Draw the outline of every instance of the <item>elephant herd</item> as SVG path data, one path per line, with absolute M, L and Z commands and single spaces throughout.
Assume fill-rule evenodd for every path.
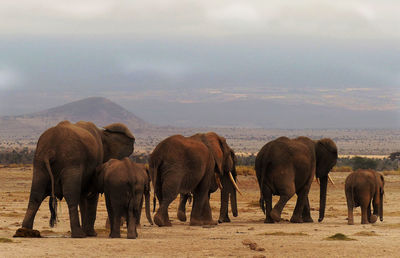
M 27 209 L 21 228 L 17 230 L 15 237 L 41 236 L 39 232 L 33 229 L 34 218 L 45 197 L 50 196 L 49 205 L 51 215 L 50 226 L 54 226 L 57 221 L 57 200 L 65 199 L 68 206 L 71 231 L 71 237 L 78 238 L 97 235 L 94 228 L 99 193 L 104 193 L 110 226 L 110 237 L 120 237 L 121 217 L 126 219 L 129 238 L 137 238 L 136 226 L 139 225 L 144 196 L 146 218 L 153 225 L 150 210 L 150 182 L 154 190 L 154 209 L 157 197 L 159 207 L 153 218 L 157 226 L 171 226 L 167 207 L 180 195 L 177 217 L 182 221 L 186 221 L 186 202 L 194 199 L 189 220 L 191 226 L 213 225 L 229 221 L 228 208 L 230 202 L 233 216 L 238 216 L 237 199 L 237 192 L 241 193 L 237 185 L 236 158 L 234 151 L 228 146 L 226 139 L 212 132 L 195 134 L 189 137 L 178 135 L 170 136 L 159 143 L 151 153 L 148 167 L 133 162 L 128 158 L 134 151 L 135 137 L 124 124 L 116 123 L 100 128 L 90 122 L 78 122 L 74 124 L 64 121 L 46 131 L 40 136 L 34 156 L 32 185 Z M 280 221 L 282 210 L 289 199 L 295 194 L 298 198 L 290 221 L 294 223 L 312 222 L 308 194 L 315 176 L 320 183 L 320 197 L 319 222 L 323 221 L 326 203 L 327 185 L 330 171 L 337 161 L 337 147 L 331 139 L 312 140 L 306 137 L 299 137 L 295 139 L 281 137 L 264 145 L 256 157 L 255 168 L 260 191 L 260 206 L 266 217 L 264 223 L 272 223 Z M 379 215 L 383 220 L 383 207 L 382 203 L 384 180 L 382 175 L 373 171 L 359 171 L 350 174 L 345 183 L 345 190 L 348 206 L 348 223 L 353 224 L 353 207 L 362 206 L 362 223 L 374 223 Z M 209 195 L 218 189 L 221 193 L 220 213 L 217 221 L 213 220 Z M 280 196 L 278 202 L 272 208 L 272 195 Z M 374 211 L 371 216 L 371 199 Z

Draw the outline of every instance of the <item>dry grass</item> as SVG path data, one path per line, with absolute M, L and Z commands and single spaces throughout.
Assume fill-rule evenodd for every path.
M 381 172 L 384 173 L 382 174 L 386 176 L 391 175 L 400 175 L 400 170 L 395 171 L 397 170 L 392 170 L 390 171 L 385 171 Z
M 262 233 L 259 235 L 276 236 L 308 236 L 308 234 L 303 232 L 286 232 L 278 231 L 276 232 L 268 232 Z
M 0 243 L 11 243 L 14 241 L 8 238 L 0 238 Z
M 334 172 L 353 172 L 353 171 L 352 167 L 348 166 L 339 166 L 341 167 L 334 166 L 331 171 Z
M 248 203 L 247 207 L 260 207 L 260 204 L 258 200 L 253 200 L 249 202 Z
M 236 169 L 237 175 L 241 175 L 248 176 L 248 175 L 255 176 L 256 174 L 254 168 L 255 167 L 249 166 L 236 166 Z
M 359 232 L 358 232 L 352 235 L 357 236 L 380 236 L 374 231 L 361 231 Z
M 333 241 L 331 240 L 347 241 L 354 241 L 357 239 L 350 238 L 344 234 L 340 233 L 336 233 L 335 235 L 330 236 L 324 239 L 326 240 L 330 240 Z

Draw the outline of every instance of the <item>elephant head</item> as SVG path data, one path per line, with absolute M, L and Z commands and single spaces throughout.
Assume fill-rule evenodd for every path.
M 124 124 L 118 123 L 115 123 L 105 126 L 101 136 L 103 144 L 104 155 L 103 162 L 105 162 L 112 158 L 119 159 L 130 156 L 134 150 L 134 146 L 135 138 L 128 128 Z
M 325 211 L 326 201 L 327 188 L 328 178 L 328 174 L 335 164 L 336 164 L 338 156 L 336 144 L 329 138 L 325 138 L 315 142 L 316 164 L 316 176 L 320 181 L 320 202 L 319 217 L 318 221 L 320 222 L 323 220 Z
M 216 170 L 216 182 L 218 185 L 220 180 L 221 196 L 221 202 L 220 215 L 219 222 L 229 222 L 228 212 L 229 198 L 231 202 L 231 208 L 234 218 L 238 215 L 237 205 L 236 192 L 238 188 L 236 184 L 236 157 L 234 152 L 228 145 L 225 138 L 220 136 L 213 132 L 205 133 L 205 137 L 207 141 L 206 145 L 210 148 L 215 160 Z
M 374 214 L 379 214 L 380 220 L 381 221 L 383 221 L 383 205 L 384 185 L 384 177 L 381 173 L 377 172 L 375 172 L 376 180 L 376 190 L 375 195 L 373 200 Z

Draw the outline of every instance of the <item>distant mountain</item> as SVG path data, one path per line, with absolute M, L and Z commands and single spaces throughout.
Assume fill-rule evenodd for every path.
M 90 121 L 101 127 L 116 122 L 120 122 L 126 124 L 133 132 L 138 133 L 153 126 L 117 104 L 105 98 L 99 97 L 92 97 L 73 102 L 60 106 L 34 113 L 22 115 L 0 117 L 0 135 L 10 135 L 21 136 L 25 135 L 30 136 L 42 133 L 46 129 L 56 125 L 59 121 L 68 120 L 72 122 L 76 122 L 81 120 Z

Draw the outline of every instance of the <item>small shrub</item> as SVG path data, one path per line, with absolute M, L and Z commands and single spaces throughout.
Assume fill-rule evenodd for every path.
M 357 239 L 350 238 L 344 234 L 340 233 L 336 233 L 336 234 L 326 238 L 326 240 L 333 240 L 348 241 L 353 241 Z
M 256 174 L 254 168 L 251 166 L 236 166 L 236 171 L 237 175 L 242 175 L 247 176 L 249 175 L 254 176 Z

